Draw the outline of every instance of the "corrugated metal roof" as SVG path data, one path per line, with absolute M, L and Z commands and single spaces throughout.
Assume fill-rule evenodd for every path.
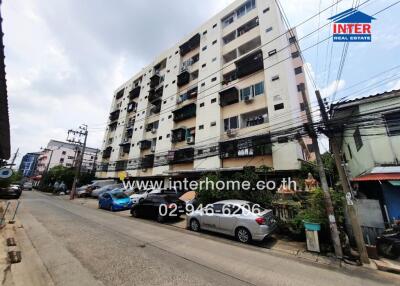
M 342 101 L 336 102 L 338 103 L 333 103 L 331 108 L 334 109 L 338 109 L 342 107 L 342 105 L 348 105 L 354 103 L 362 103 L 362 101 L 371 100 L 380 97 L 391 96 L 395 96 L 396 93 L 400 93 L 400 89 L 395 90 L 387 91 L 385 92 L 376 94 L 363 97 L 359 97 Z
M 369 173 L 371 174 L 362 175 L 352 179 L 353 182 L 374 181 L 389 181 L 400 180 L 400 173 Z

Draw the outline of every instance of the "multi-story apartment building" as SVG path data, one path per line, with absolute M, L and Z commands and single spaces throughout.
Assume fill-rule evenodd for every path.
M 38 161 L 38 159 L 41 154 L 42 153 L 36 152 L 34 153 L 28 153 L 24 155 L 21 161 L 19 168 L 19 172 L 25 177 L 31 177 L 35 175 Z
M 47 168 L 50 169 L 53 167 L 58 166 L 71 167 L 75 166 L 76 160 L 81 151 L 81 147 L 79 147 L 75 144 L 68 143 L 55 140 L 50 140 L 47 146 L 41 153 L 38 159 L 37 170 L 37 174 L 42 174 Z M 86 147 L 83 159 L 82 166 L 82 171 L 85 172 L 95 171 L 96 165 L 97 156 L 100 150 L 94 148 Z
M 279 170 L 299 170 L 301 160 L 308 160 L 310 156 L 306 140 L 300 140 L 288 130 L 304 123 L 304 106 L 299 88 L 299 83 L 305 83 L 302 61 L 297 47 L 295 31 L 289 31 L 285 28 L 280 11 L 273 0 L 237 0 L 176 45 L 159 56 L 149 65 L 117 89 L 114 95 L 101 153 L 101 167 L 97 173 L 97 177 L 117 177 L 119 171 L 126 171 L 130 177 L 164 177 L 174 175 L 187 175 L 210 171 L 237 171 L 246 166 L 267 166 Z M 279 131 L 286 136 L 274 136 Z

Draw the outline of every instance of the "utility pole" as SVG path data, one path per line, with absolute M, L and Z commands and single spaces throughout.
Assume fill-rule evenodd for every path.
M 17 157 L 19 152 L 19 148 L 17 148 L 16 152 L 14 154 L 11 164 L 10 163 L 11 168 L 15 165 L 15 161 Z
M 348 199 L 346 204 L 346 208 L 352 228 L 360 258 L 361 262 L 365 264 L 369 264 L 370 262 L 363 237 L 362 230 L 358 221 L 357 214 L 356 210 L 353 203 L 354 196 L 349 183 L 346 173 L 342 164 L 342 161 L 340 153 L 340 149 L 335 137 L 334 134 L 329 127 L 329 121 L 327 113 L 319 91 L 317 89 L 316 94 L 323 122 L 327 129 L 326 135 L 328 136 L 332 149 L 336 165 L 343 188 L 343 191 Z
M 68 136 L 67 141 L 72 142 L 70 143 L 75 143 L 79 146 L 83 146 L 82 147 L 81 153 L 76 156 L 77 160 L 76 168 L 75 171 L 75 175 L 70 196 L 71 201 L 75 198 L 76 186 L 78 182 L 81 170 L 83 160 L 86 147 L 88 132 L 88 130 L 87 125 L 84 124 L 79 127 L 79 130 L 69 130 L 68 132 Z M 80 139 L 83 135 L 84 136 L 84 140 L 83 145 Z M 72 133 L 73 137 L 71 140 L 69 137 L 70 133 L 71 135 Z M 75 141 L 76 137 L 80 138 L 76 140 Z
M 318 143 L 318 138 L 316 133 L 312 125 L 313 123 L 308 101 L 305 91 L 305 86 L 303 82 L 299 85 L 301 92 L 304 104 L 307 117 L 308 125 L 308 133 L 312 140 L 312 143 L 316 157 L 317 165 L 324 197 L 325 206 L 328 217 L 330 229 L 331 237 L 333 243 L 335 254 L 337 258 L 342 258 L 343 256 L 341 244 L 338 230 L 334 213 L 334 210 L 330 194 L 326 176 L 322 159 Z

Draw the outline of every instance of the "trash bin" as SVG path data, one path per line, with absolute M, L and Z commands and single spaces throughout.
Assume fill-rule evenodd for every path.
M 316 252 L 320 252 L 318 233 L 321 229 L 321 225 L 319 223 L 315 223 L 304 221 L 303 221 L 305 229 L 306 234 L 307 248 L 308 251 Z

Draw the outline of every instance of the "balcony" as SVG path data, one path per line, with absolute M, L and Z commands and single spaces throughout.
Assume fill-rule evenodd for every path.
M 200 46 L 200 41 L 201 37 L 199 33 L 195 35 L 190 39 L 179 47 L 181 57 L 185 56 L 186 54 Z
M 144 158 L 142 158 L 140 164 L 140 168 L 144 169 L 151 168 L 153 167 L 154 163 L 154 154 L 152 154 L 144 156 Z
M 235 62 L 236 68 L 237 77 L 240 78 L 247 76 L 256 72 L 264 69 L 263 59 L 263 55 L 261 50 L 259 50 L 255 52 L 242 58 Z
M 158 128 L 159 124 L 159 121 L 155 121 L 155 122 L 150 123 L 147 125 L 145 130 L 147 131 L 145 132 L 153 132 L 155 133 Z
M 240 121 L 240 126 L 241 128 L 245 128 L 255 126 L 269 122 L 268 117 L 267 108 L 263 108 L 263 109 L 258 110 L 243 114 L 240 117 L 241 123 Z
M 111 112 L 109 117 L 110 121 L 113 121 L 118 120 L 120 114 L 120 110 L 118 110 L 120 109 L 116 110 L 112 112 Z
M 125 154 L 129 154 L 131 145 L 130 144 L 129 142 L 128 144 L 124 144 L 122 147 L 122 151 L 123 155 Z
M 174 111 L 173 112 L 174 116 L 173 118 L 174 122 L 177 122 L 185 120 L 196 116 L 196 105 L 195 103 L 191 103 L 191 104 L 185 106 L 181 108 Z
M 198 92 L 198 88 L 197 86 L 191 89 L 186 93 L 180 95 L 177 103 L 179 104 L 187 100 L 189 100 L 193 98 L 197 97 Z
M 272 153 L 272 146 L 271 139 L 270 135 L 267 134 L 263 135 L 259 135 L 251 137 L 222 142 L 219 143 L 220 157 L 221 159 L 228 158 L 236 158 L 252 156 L 256 156 L 271 155 Z
M 194 148 L 184 148 L 186 149 L 182 149 L 170 151 L 168 153 L 168 159 L 170 164 L 185 163 L 189 162 L 193 162 L 194 158 Z
M 123 90 L 118 91 L 115 97 L 117 99 L 119 99 L 123 97 L 125 89 L 121 89 Z
M 150 79 L 150 88 L 154 88 L 158 86 L 160 83 L 160 78 L 161 78 L 159 74 L 157 74 L 157 73 L 153 75 Z
M 189 83 L 190 81 L 190 75 L 189 71 L 186 70 L 182 72 L 177 76 L 177 86 L 180 87 L 181 87 Z
M 137 103 L 135 102 L 130 102 L 127 107 L 127 112 L 129 113 L 135 111 L 137 107 Z
M 132 100 L 139 97 L 141 89 L 141 86 L 136 86 L 136 87 L 132 89 L 129 93 L 129 99 Z
M 103 150 L 102 158 L 105 159 L 110 158 L 112 150 L 112 147 L 107 147 L 107 148 Z
M 111 123 L 107 126 L 109 126 L 109 130 L 112 131 L 116 130 L 118 123 L 119 122 L 115 121 Z
M 146 150 L 151 148 L 152 144 L 153 143 L 149 140 L 143 140 L 138 142 L 140 150 Z
M 237 88 L 235 87 L 231 87 L 229 88 L 224 90 L 220 92 L 219 91 L 220 97 L 220 106 L 222 107 L 233 104 L 239 102 L 239 93 Z
M 163 92 L 163 86 L 161 86 L 161 87 L 155 90 L 153 89 L 149 91 L 149 96 L 148 98 L 149 102 L 156 101 L 154 100 L 160 99 L 162 98 Z
M 121 144 L 120 142 L 119 146 L 130 145 L 130 139 L 132 139 L 128 137 L 124 137 L 123 139 L 122 137 Z
M 123 171 L 127 169 L 127 165 L 128 161 L 126 160 L 120 160 L 122 161 L 118 161 L 116 162 L 115 171 Z
M 135 120 L 131 119 L 127 122 L 126 127 L 127 130 L 132 130 L 134 126 Z
M 171 142 L 174 143 L 176 143 L 184 141 L 186 138 L 186 129 L 184 128 L 177 128 L 179 129 L 172 130 L 171 138 Z
M 152 103 L 153 107 L 150 110 L 151 113 L 154 114 L 158 114 L 160 112 L 161 108 L 161 100 L 157 99 L 159 100 L 157 100 L 153 102 Z

